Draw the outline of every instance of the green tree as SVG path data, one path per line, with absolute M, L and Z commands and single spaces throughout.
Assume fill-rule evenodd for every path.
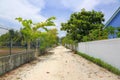
M 43 50 L 44 50 L 48 47 L 50 47 L 54 45 L 55 43 L 56 45 L 58 40 L 57 39 L 57 29 L 51 29 L 46 32 L 43 32 L 41 33 L 39 39 L 40 37 L 40 49 Z
M 62 45 L 66 46 L 67 47 L 72 49 L 73 50 L 76 48 L 77 44 L 76 45 L 77 42 L 71 39 L 71 38 L 68 34 L 67 36 L 62 38 Z
M 7 46 L 5 45 L 9 44 L 10 39 L 10 35 L 8 31 L 7 33 L 1 35 L 0 38 L 0 46 Z
M 110 26 L 109 26 L 106 28 L 109 35 L 113 36 L 114 39 L 115 31 L 116 29 L 114 27 Z
M 101 29 L 97 29 L 95 30 L 91 30 L 89 34 L 89 39 L 88 37 L 89 40 L 88 41 L 98 40 L 107 39 L 108 39 L 108 33 L 106 29 L 103 29 L 99 30 Z
M 120 38 L 120 27 L 118 27 L 117 30 L 117 37 Z
M 23 38 L 20 31 L 10 30 L 8 30 L 10 31 L 6 33 L 1 35 L 0 38 L 0 40 L 1 46 L 8 45 L 12 39 L 12 44 L 18 46 L 22 45 L 23 41 Z
M 27 43 L 27 48 L 30 49 L 30 45 L 31 41 L 36 40 L 39 36 L 41 32 L 38 30 L 41 28 L 45 30 L 47 30 L 46 26 L 55 26 L 54 22 L 52 21 L 55 20 L 55 17 L 51 17 L 46 20 L 47 21 L 37 23 L 33 23 L 32 20 L 27 19 L 29 20 L 25 19 L 25 20 L 20 17 L 15 19 L 18 20 L 23 26 L 24 27 L 20 29 L 22 30 L 20 30 L 24 38 Z
M 97 12 L 93 10 L 91 11 L 87 11 L 84 9 L 82 9 L 81 12 L 76 12 L 72 14 L 71 15 L 69 20 L 65 23 L 61 23 L 62 28 L 60 29 L 66 31 L 68 35 L 69 34 L 70 35 L 72 40 L 75 40 L 79 42 L 81 41 L 85 41 L 90 40 L 89 37 L 90 39 L 89 35 L 92 31 L 93 33 L 93 30 L 98 30 L 98 28 L 100 32 L 102 30 L 104 26 L 103 24 L 104 18 L 104 14 L 101 12 Z

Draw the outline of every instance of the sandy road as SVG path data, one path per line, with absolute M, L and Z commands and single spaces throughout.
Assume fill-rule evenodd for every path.
M 115 75 L 100 67 L 96 65 L 89 61 L 88 61 L 81 57 L 76 54 L 72 54 L 74 53 L 70 51 L 70 50 L 63 47 L 63 46 L 59 46 L 50 51 L 50 53 L 48 55 L 39 57 L 39 59 L 32 62 L 24 65 L 20 67 L 13 71 L 12 71 L 5 75 L 0 78 L 0 80 L 120 80 L 120 78 L 116 75 Z

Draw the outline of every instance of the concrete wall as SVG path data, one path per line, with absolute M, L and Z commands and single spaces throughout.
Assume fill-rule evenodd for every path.
M 120 38 L 116 39 L 112 39 L 106 40 L 95 41 L 87 42 L 83 42 L 78 44 L 77 51 L 88 54 L 89 55 L 94 57 L 99 58 L 104 61 L 120 69 Z
M 26 51 L 14 54 L 6 56 L 4 56 L 0 57 L 0 75 L 3 75 L 4 73 L 8 73 L 7 72 L 12 70 L 22 65 L 23 64 L 27 63 L 35 59 L 35 51 L 33 50 L 34 51 L 30 50 L 32 51 L 27 51 L 26 53 Z

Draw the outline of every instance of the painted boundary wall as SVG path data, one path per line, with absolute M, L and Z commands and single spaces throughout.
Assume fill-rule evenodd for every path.
M 78 43 L 77 51 L 80 52 L 85 53 L 96 58 L 98 58 L 104 61 L 105 62 L 106 62 L 114 66 L 119 69 L 120 69 L 120 38 L 118 38 L 116 39 L 102 40 L 97 41 L 85 42 Z

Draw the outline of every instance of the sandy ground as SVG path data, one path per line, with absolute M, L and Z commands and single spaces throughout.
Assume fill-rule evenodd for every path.
M 30 63 L 24 65 L 8 73 L 3 76 L 0 77 L 0 80 L 120 80 L 120 77 L 104 69 L 81 57 L 76 54 L 73 54 L 73 52 L 71 50 L 67 49 L 62 46 L 59 46 L 50 51 L 48 55 L 42 56 L 40 57 L 36 60 Z

